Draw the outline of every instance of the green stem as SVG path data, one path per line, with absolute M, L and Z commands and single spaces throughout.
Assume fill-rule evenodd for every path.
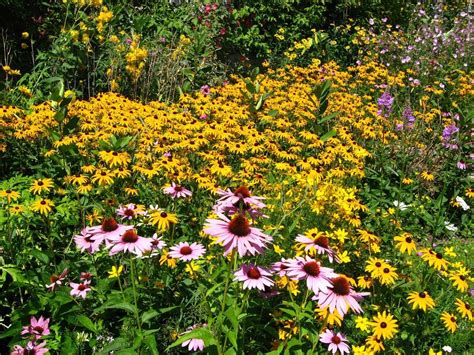
M 135 275 L 135 267 L 133 257 L 134 256 L 130 255 L 130 259 L 131 277 L 131 281 L 133 293 L 135 307 L 134 311 L 139 331 L 141 332 L 141 324 L 138 311 L 138 306 L 136 288 L 135 284 L 136 280 Z

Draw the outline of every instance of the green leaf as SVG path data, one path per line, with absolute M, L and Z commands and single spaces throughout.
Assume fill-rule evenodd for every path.
M 146 323 L 147 322 L 153 318 L 159 315 L 160 313 L 158 311 L 154 310 L 150 310 L 148 311 L 143 313 L 142 316 L 142 323 Z
M 120 302 L 122 303 L 110 304 L 106 304 L 101 307 L 97 308 L 94 312 L 94 313 L 98 313 L 104 310 L 109 309 L 121 309 L 127 311 L 131 313 L 135 313 L 135 306 L 129 303 L 125 302 Z
M 157 345 L 155 337 L 153 335 L 149 335 L 143 339 L 143 343 L 146 345 L 153 355 L 158 355 L 159 353 L 158 348 L 157 350 Z
M 333 129 L 332 129 L 329 131 L 320 138 L 321 141 L 324 142 L 333 137 L 337 134 L 337 131 Z
M 77 317 L 76 315 L 76 320 L 83 326 L 90 331 L 96 333 L 98 332 L 96 327 L 94 323 L 93 323 L 91 319 L 84 315 L 78 315 Z
M 32 249 L 31 248 L 30 253 L 41 262 L 44 264 L 48 264 L 50 259 L 48 255 L 37 249 Z
M 270 111 L 269 110 L 268 115 L 272 117 L 276 117 L 279 113 L 279 111 L 275 109 L 274 109 Z
M 104 347 L 101 351 L 96 354 L 101 355 L 108 355 L 111 353 L 109 352 L 120 350 L 129 347 L 130 343 L 127 339 L 121 338 L 115 338 L 111 343 Z

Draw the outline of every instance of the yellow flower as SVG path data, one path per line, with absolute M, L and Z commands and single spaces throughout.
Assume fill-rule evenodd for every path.
M 434 181 L 434 175 L 426 171 L 423 171 L 421 174 L 422 179 L 423 179 L 430 182 Z
M 199 270 L 200 270 L 200 266 L 193 261 L 192 261 L 188 263 L 187 262 L 185 269 L 185 271 L 189 273 L 192 278 L 196 277 Z
M 398 326 L 397 321 L 390 313 L 386 313 L 384 310 L 383 313 L 378 312 L 377 315 L 373 317 L 373 321 L 371 323 L 373 335 L 378 338 L 390 339 L 394 337 L 394 336 L 398 331 Z
M 423 309 L 421 310 L 426 311 L 429 309 L 434 308 L 435 304 L 432 298 L 431 297 L 427 292 L 418 292 L 414 291 L 409 293 L 408 299 L 408 303 L 413 305 L 412 306 L 413 310 L 415 310 L 418 308 Z
M 363 346 L 357 346 L 353 345 L 352 348 L 353 355 L 371 355 L 375 354 L 374 352 L 369 350 L 369 349 L 362 345 Z
M 52 207 L 54 207 L 54 203 L 51 200 L 47 199 L 37 199 L 31 206 L 31 210 L 35 212 L 40 212 L 38 213 L 46 215 L 48 214 L 52 211 Z
M 473 319 L 472 310 L 470 304 L 461 300 L 462 299 L 457 298 L 455 303 L 457 307 L 458 312 L 464 317 L 467 318 L 472 321 Z
M 411 254 L 416 251 L 416 245 L 411 234 L 407 233 L 403 233 L 402 235 L 394 237 L 394 240 L 397 242 L 396 247 L 403 253 Z
M 29 33 L 27 32 L 22 32 L 22 37 L 23 39 L 27 39 L 29 37 Z
M 356 328 L 362 330 L 360 331 L 368 332 L 370 328 L 371 322 L 366 318 L 361 316 L 357 316 L 355 319 L 355 326 Z
M 343 251 L 345 252 L 338 254 L 339 261 L 342 263 L 349 263 L 351 260 L 347 251 Z
M 458 273 L 453 273 L 449 278 L 453 283 L 457 290 L 461 291 L 459 292 L 464 292 L 468 290 L 469 286 L 466 280 L 467 279 L 466 276 Z
M 160 265 L 163 265 L 165 263 L 171 268 L 175 268 L 176 266 L 177 259 L 176 259 L 172 257 L 168 254 L 167 250 L 163 250 L 163 252 L 161 256 L 159 261 Z
M 25 209 L 24 208 L 23 206 L 18 204 L 14 204 L 13 206 L 12 204 L 9 210 L 11 214 L 15 215 L 23 213 Z
M 166 212 L 161 210 L 158 210 L 151 213 L 150 212 L 150 216 L 149 223 L 152 225 L 157 225 L 157 226 L 160 231 L 164 231 L 168 230 L 171 224 L 176 224 L 178 221 L 177 216 L 174 214 Z
M 382 271 L 378 277 L 383 285 L 390 285 L 394 283 L 398 278 L 398 274 L 394 271 L 396 271 L 396 268 L 386 264 Z
M 451 331 L 453 333 L 455 332 L 458 326 L 456 321 L 456 317 L 454 315 L 447 312 L 443 312 L 441 316 L 441 320 L 442 320 L 447 330 Z
M 9 204 L 11 201 L 15 201 L 16 200 L 20 197 L 20 193 L 16 191 L 9 189 L 5 190 L 0 190 L 0 197 L 6 197 Z
M 111 271 L 108 271 L 109 276 L 107 277 L 110 278 L 118 278 L 121 274 L 123 270 L 123 265 L 121 265 L 117 268 L 116 266 L 112 266 L 112 267 Z
M 96 182 L 100 185 L 109 185 L 113 183 L 114 181 L 114 176 L 112 172 L 104 170 L 96 170 L 96 171 L 91 179 L 93 183 L 97 183 Z
M 279 245 L 274 244 L 273 247 L 275 252 L 280 255 L 284 252 L 286 251 L 278 246 Z
M 43 192 L 49 192 L 51 187 L 53 187 L 54 184 L 52 179 L 48 178 L 43 178 L 45 179 L 41 179 L 35 180 L 30 188 L 30 192 L 34 194 L 39 194 Z

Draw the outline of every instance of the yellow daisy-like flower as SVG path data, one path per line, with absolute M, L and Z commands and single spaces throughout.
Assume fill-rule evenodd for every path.
M 195 278 L 197 275 L 201 267 L 193 261 L 187 263 L 185 269 L 186 272 L 188 272 L 191 278 Z
M 159 261 L 160 265 L 162 265 L 166 263 L 170 268 L 175 268 L 176 266 L 177 259 L 176 259 L 169 255 L 167 250 L 163 250 L 163 252 L 161 256 Z
M 374 335 L 367 337 L 366 342 L 367 350 L 371 352 L 372 353 L 377 353 L 377 352 L 385 350 L 384 344 L 380 338 Z
M 107 277 L 110 278 L 118 278 L 121 274 L 123 270 L 123 266 L 121 264 L 119 267 L 113 266 L 112 267 L 111 271 L 108 271 L 109 276 Z
M 164 231 L 168 230 L 171 224 L 176 224 L 178 221 L 177 216 L 174 214 L 159 210 L 150 213 L 150 217 L 149 222 L 152 225 L 157 225 L 157 226 L 160 231 Z
M 113 183 L 114 181 L 114 176 L 112 172 L 104 170 L 96 170 L 96 171 L 91 179 L 93 183 L 97 183 L 100 185 L 109 185 Z
M 453 283 L 457 290 L 461 291 L 459 292 L 464 292 L 468 290 L 469 286 L 466 280 L 467 280 L 467 277 L 464 275 L 457 273 L 453 273 L 449 278 Z
M 378 278 L 382 284 L 383 285 L 393 285 L 398 278 L 398 274 L 396 272 L 396 268 L 386 264 L 382 271 L 378 277 Z
M 362 288 L 365 289 L 372 287 L 373 283 L 373 281 L 371 277 L 367 275 L 363 276 L 358 277 L 357 285 Z
M 411 254 L 416 251 L 416 245 L 411 234 L 407 233 L 403 233 L 402 235 L 394 237 L 394 239 L 397 243 L 396 244 L 396 248 L 400 250 L 403 253 Z
M 370 330 L 370 326 L 371 324 L 370 320 L 366 318 L 361 316 L 357 316 L 355 319 L 355 326 L 356 328 L 361 330 L 362 331 L 367 332 Z
M 433 300 L 430 295 L 426 292 L 418 292 L 414 291 L 409 293 L 408 299 L 408 303 L 413 305 L 412 306 L 413 310 L 415 310 L 418 308 L 423 309 L 421 310 L 426 311 L 432 308 L 434 308 L 435 304 Z
M 131 196 L 137 196 L 138 194 L 138 190 L 133 188 L 127 187 L 125 188 L 124 189 L 125 193 Z
M 13 204 L 15 205 L 11 205 L 11 208 L 10 206 L 9 210 L 12 215 L 17 215 L 23 213 L 25 209 L 24 210 L 24 206 L 17 204 Z
M 410 178 L 404 178 L 402 181 L 403 184 L 405 185 L 409 185 L 413 183 L 413 180 Z
M 464 317 L 467 318 L 472 321 L 473 319 L 472 310 L 470 304 L 467 303 L 458 298 L 457 298 L 455 303 L 457 307 L 458 312 Z
M 371 355 L 376 354 L 372 351 L 368 351 L 370 350 L 363 345 L 361 346 L 357 346 L 353 345 L 351 349 L 352 349 L 352 351 L 353 355 Z
M 446 329 L 452 332 L 453 333 L 455 332 L 458 326 L 456 321 L 456 317 L 452 314 L 447 312 L 443 312 L 441 316 L 441 320 L 442 320 Z
M 442 351 L 440 351 L 436 352 L 434 349 L 430 348 L 429 351 L 428 355 L 442 355 Z
M 430 182 L 434 181 L 434 175 L 426 171 L 423 171 L 420 175 L 422 176 L 420 177 L 426 181 Z
M 38 212 L 45 215 L 49 214 L 54 206 L 54 204 L 51 200 L 47 199 L 39 199 L 34 202 L 31 206 L 31 210 L 35 212 Z
M 320 308 L 316 308 L 315 312 L 316 312 L 319 318 L 320 319 L 324 322 L 326 319 L 327 324 L 332 325 L 336 324 L 341 327 L 343 318 L 338 312 L 337 309 L 332 313 L 329 312 L 329 307 L 327 307 L 323 309 Z
M 470 198 L 474 198 L 474 189 L 467 189 L 465 192 L 466 196 Z
M 30 192 L 34 194 L 40 194 L 43 192 L 49 192 L 51 188 L 54 184 L 52 179 L 48 178 L 43 178 L 45 179 L 41 179 L 35 180 L 30 188 Z
M 15 201 L 16 200 L 20 197 L 20 193 L 16 191 L 9 189 L 5 190 L 0 190 L 0 197 L 6 197 L 9 204 L 11 201 Z
M 372 277 L 377 277 L 381 275 L 383 270 L 388 264 L 384 261 L 381 259 L 372 257 L 366 262 L 367 266 L 365 267 L 365 271 L 370 272 Z
M 373 317 L 373 322 L 371 322 L 372 330 L 374 336 L 378 338 L 389 339 L 393 338 L 398 331 L 398 326 L 397 321 L 390 313 L 386 313 L 384 310 L 383 313 L 378 312 L 377 315 Z

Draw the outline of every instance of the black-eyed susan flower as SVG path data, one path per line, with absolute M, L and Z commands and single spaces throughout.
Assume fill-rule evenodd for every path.
M 34 194 L 40 194 L 44 192 L 49 192 L 51 188 L 54 184 L 52 179 L 48 178 L 43 178 L 45 179 L 38 179 L 33 182 L 31 188 L 30 186 L 30 191 Z
M 362 288 L 365 289 L 372 287 L 373 283 L 373 279 L 368 275 L 364 275 L 366 276 L 362 276 L 358 277 L 357 281 L 357 285 Z
M 10 203 L 16 200 L 20 197 L 20 193 L 16 191 L 9 189 L 5 189 L 7 190 L 0 190 L 0 197 L 6 198 L 9 204 Z
M 379 276 L 377 277 L 383 285 L 393 285 L 398 278 L 398 274 L 396 272 L 396 268 L 390 265 L 386 264 Z
M 389 313 L 383 310 L 383 313 L 378 312 L 376 316 L 373 317 L 373 321 L 371 322 L 372 332 L 373 330 L 373 335 L 379 339 L 383 338 L 384 339 L 389 339 L 393 338 L 398 331 L 398 327 L 397 320 Z
M 452 314 L 447 312 L 443 312 L 441 316 L 441 321 L 442 319 L 443 323 L 447 330 L 448 330 L 453 333 L 455 332 L 458 326 L 456 317 Z
M 41 214 L 45 215 L 49 214 L 54 206 L 54 204 L 51 200 L 47 199 L 38 199 L 31 205 L 30 209 L 35 212 L 39 212 Z
M 92 180 L 93 183 L 97 183 L 100 185 L 109 185 L 113 183 L 115 175 L 111 172 L 106 170 L 102 170 L 98 169 L 99 170 L 96 170 L 91 180 Z
M 382 274 L 382 270 L 388 265 L 384 260 L 377 258 L 371 257 L 366 262 L 367 264 L 365 268 L 365 271 L 371 273 L 372 278 L 373 277 L 377 277 L 381 275 Z
M 457 310 L 462 316 L 463 317 L 467 318 L 472 321 L 473 319 L 472 310 L 470 304 L 458 298 L 457 298 L 455 303 L 457 307 Z
M 160 231 L 165 231 L 169 229 L 171 224 L 176 224 L 178 221 L 176 214 L 175 214 L 161 210 L 157 210 L 152 212 L 148 215 L 150 216 L 149 221 L 150 224 L 155 226 L 155 224 Z
M 376 353 L 385 350 L 385 347 L 381 339 L 373 334 L 366 339 L 366 345 L 368 353 L 373 352 L 371 353 Z M 366 352 L 364 355 L 367 354 Z
M 24 205 L 14 204 L 10 206 L 9 210 L 12 215 L 18 215 L 24 212 L 25 210 Z
M 457 273 L 452 273 L 449 278 L 453 283 L 454 287 L 461 292 L 464 292 L 468 290 L 469 286 L 467 281 L 467 277 L 465 275 Z
M 396 248 L 400 250 L 403 253 L 411 254 L 416 251 L 416 245 L 411 234 L 407 233 L 402 233 L 404 234 L 394 237 L 394 239 L 397 243 L 396 244 Z
M 419 308 L 425 311 L 430 310 L 428 309 L 434 308 L 435 304 L 433 300 L 430 295 L 426 292 L 418 292 L 414 291 L 409 293 L 408 299 L 408 303 L 411 304 L 413 309 L 415 310 Z

